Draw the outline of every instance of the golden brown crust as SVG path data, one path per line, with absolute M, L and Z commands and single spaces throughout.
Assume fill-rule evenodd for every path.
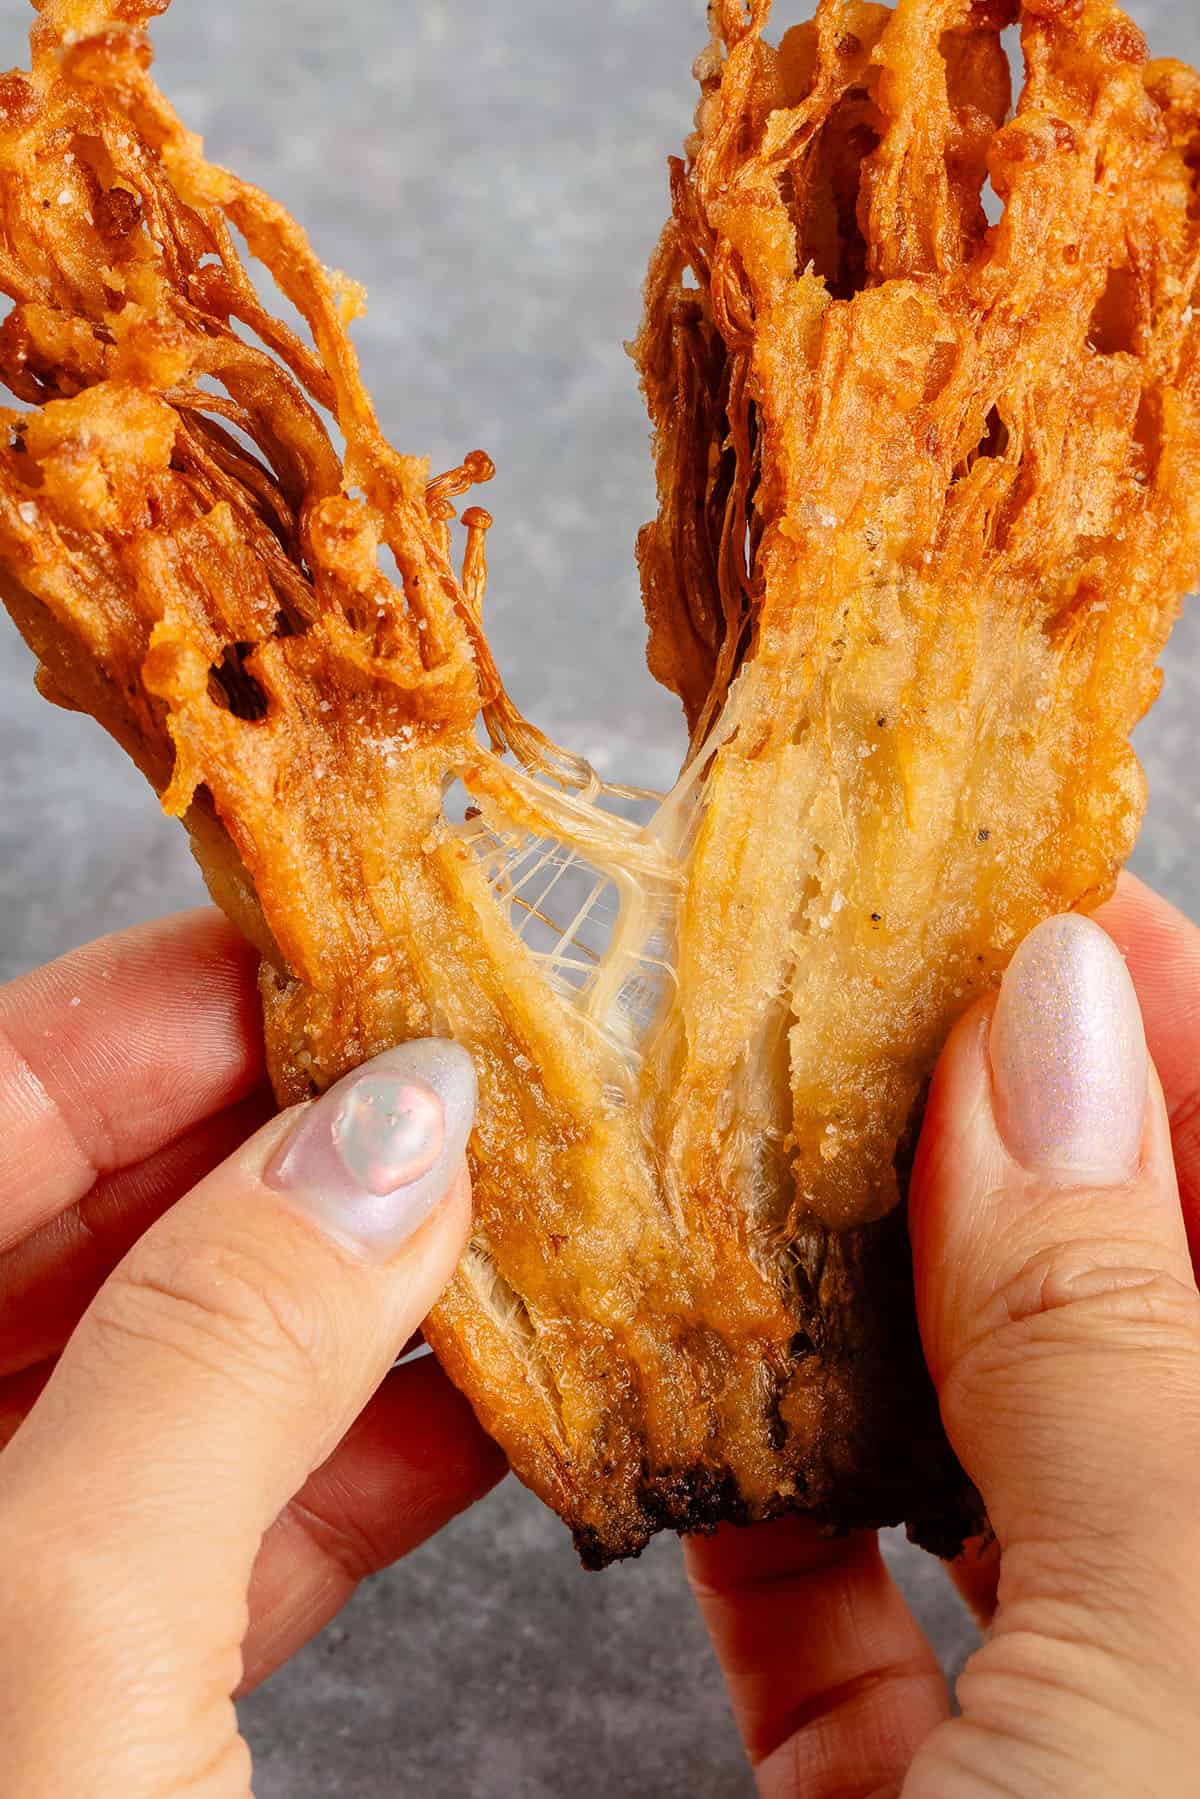
M 1179 65 L 1146 66 L 1138 33 L 1109 0 L 1020 7 L 1029 80 L 1011 121 L 1001 36 L 1016 0 L 822 0 L 815 21 L 768 45 L 766 0 L 716 4 L 695 136 L 673 172 L 673 216 L 652 266 L 638 356 L 656 434 L 661 511 L 640 545 L 654 671 L 681 695 L 693 733 L 688 769 L 665 802 L 609 790 L 521 719 L 505 695 L 482 632 L 487 514 L 471 509 L 462 565 L 451 563 L 452 501 L 491 473 L 482 454 L 438 480 L 382 441 L 348 338 L 359 290 L 325 270 L 284 210 L 205 158 L 151 83 L 144 25 L 163 0 L 50 0 L 34 28 L 34 72 L 0 79 L 0 285 L 15 304 L 0 332 L 0 373 L 28 411 L 7 413 L 0 455 L 0 585 L 53 699 L 91 711 L 122 743 L 188 827 L 213 894 L 261 949 L 268 1050 L 280 1099 L 302 1098 L 386 1045 L 428 1032 L 455 1035 L 478 1059 L 483 1100 L 473 1148 L 477 1235 L 427 1334 L 521 1474 L 568 1521 L 590 1563 L 637 1551 L 654 1531 L 805 1508 L 837 1527 L 906 1519 L 931 1547 L 953 1549 L 979 1509 L 943 1438 L 916 1335 L 901 1194 L 924 1083 L 949 1026 L 1040 917 L 1100 900 L 1132 845 L 1144 801 L 1128 733 L 1155 693 L 1154 662 L 1200 559 L 1199 81 Z M 232 227 L 303 316 L 311 342 L 271 318 L 242 268 Z M 985 173 L 1006 209 L 987 225 Z

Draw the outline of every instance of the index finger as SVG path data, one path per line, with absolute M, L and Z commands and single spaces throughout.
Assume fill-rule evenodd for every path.
M 687 1540 L 688 1575 L 724 1673 L 737 1723 L 764 1799 L 843 1799 L 846 1794 L 881 1794 L 898 1788 L 918 1747 L 949 1714 L 949 1698 L 936 1659 L 884 1564 L 874 1532 L 831 1540 L 809 1518 L 787 1517 L 747 1529 L 724 1527 L 713 1537 Z
M 1114 899 L 1096 915 L 1125 955 L 1143 1013 L 1148 1044 L 1165 1092 L 1183 1207 L 1194 1261 L 1200 1262 L 1200 929 L 1167 901 L 1131 875 L 1123 875 Z
M 0 1174 L 0 1251 L 79 1201 L 99 1177 L 143 1161 L 193 1126 L 245 1097 L 263 1077 L 263 1053 L 256 985 L 258 956 L 218 912 L 207 908 L 148 924 L 98 941 L 0 989 L 0 1139 L 6 1147 Z

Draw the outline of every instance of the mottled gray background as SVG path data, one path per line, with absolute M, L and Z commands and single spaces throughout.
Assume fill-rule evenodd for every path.
M 653 505 L 645 427 L 623 341 L 637 325 L 641 271 L 665 208 L 664 160 L 686 131 L 694 101 L 688 66 L 703 37 L 703 0 L 507 0 L 178 0 L 157 31 L 163 83 L 214 153 L 291 204 L 330 263 L 366 280 L 373 304 L 355 335 L 389 435 L 446 467 L 479 443 L 497 456 L 489 631 L 519 703 L 602 769 L 654 784 L 669 778 L 681 741 L 674 708 L 646 676 L 631 540 Z M 641 1562 L 598 1577 L 581 1574 L 560 1525 L 512 1482 L 422 1552 L 363 1592 L 338 1624 L 243 1709 L 263 1799 L 420 1794 L 435 1799 L 629 1795 L 710 1799 L 749 1790 L 720 1685 L 682 1585 L 676 1544 L 660 1541 Z M 162 821 L 140 780 L 92 723 L 49 710 L 32 695 L 28 655 L 0 618 L 0 976 L 13 975 L 90 937 L 195 900 L 200 887 L 179 831 Z M 1138 866 L 1176 901 L 1189 908 L 1198 869 L 1193 741 L 1200 694 L 1200 620 L 1193 611 L 1171 646 L 1165 698 L 1140 738 L 1155 795 Z M 936 1567 L 897 1544 L 889 1551 L 952 1671 L 970 1649 L 972 1632 Z M 1200 25 L 1193 0 L 1134 5 L 1157 50 L 1200 58 Z M 0 66 L 20 60 L 26 9 L 3 0 Z

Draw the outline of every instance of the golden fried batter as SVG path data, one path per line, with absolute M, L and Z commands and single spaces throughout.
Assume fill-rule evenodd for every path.
M 922 1541 L 949 1551 L 977 1519 L 977 1502 L 945 1443 L 917 1343 L 901 1196 L 924 1083 L 951 1025 L 1040 918 L 1101 901 L 1133 844 L 1145 797 L 1128 734 L 1155 694 L 1155 662 L 1200 555 L 1200 79 L 1178 64 L 1148 65 L 1141 35 L 1109 0 L 821 0 L 815 21 L 767 43 L 769 0 L 716 3 L 695 134 L 672 172 L 673 214 L 653 263 L 637 353 L 655 431 L 661 511 L 639 544 L 654 670 L 684 701 L 692 747 L 677 789 L 662 801 L 603 784 L 523 721 L 506 697 L 482 633 L 486 512 L 468 510 L 462 567 L 451 562 L 452 502 L 492 472 L 480 452 L 439 480 L 382 441 L 347 334 L 361 295 L 323 267 L 283 208 L 204 158 L 151 82 L 145 23 L 167 0 L 45 0 L 33 36 L 33 73 L 0 79 L 0 373 L 25 410 L 8 411 L 0 457 L 0 581 L 51 699 L 92 712 L 126 747 L 189 830 L 212 893 L 262 951 L 266 1029 L 279 1099 L 301 1099 L 388 1044 L 430 1032 L 458 1038 L 480 1066 L 475 1239 L 427 1334 L 525 1480 L 563 1515 L 591 1564 L 638 1550 L 655 1530 L 804 1509 L 839 1527 L 906 1519 Z M 235 231 L 306 321 L 305 342 L 265 310 L 240 261 Z M 1020 20 L 1027 78 L 1014 113 L 1001 30 Z

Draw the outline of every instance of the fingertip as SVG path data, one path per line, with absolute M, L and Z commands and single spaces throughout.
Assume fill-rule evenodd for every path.
M 1149 1057 L 1140 1006 L 1125 961 L 1110 935 L 1089 917 L 1069 913 L 1045 920 L 1021 943 L 1005 975 L 995 1009 L 989 1041 L 992 1107 L 1004 1143 L 1015 1162 L 1050 1184 L 1116 1188 L 1132 1178 L 1138 1166 L 1146 1122 Z
M 0 1114 L 6 1152 L 0 1196 L 5 1214 L 2 1235 L 13 1241 L 76 1202 L 96 1180 L 154 1156 L 182 1133 L 246 1098 L 264 1078 L 264 1051 L 256 982 L 257 958 L 217 913 L 207 909 L 157 921 L 96 941 L 0 989 L 0 1056 L 4 1065 L 5 1102 Z
M 980 1491 L 1002 1542 L 1070 1515 L 1089 1477 L 1088 1507 L 1100 1519 L 1134 1517 L 1144 1496 L 1124 1465 L 1109 1466 L 1102 1446 L 1119 1436 L 1134 1459 L 1151 1455 L 1153 1403 L 1130 1384 L 1149 1354 L 1196 1377 L 1196 1305 L 1161 1085 L 1150 1062 L 1132 985 L 1112 940 L 1093 922 L 1065 917 L 1038 928 L 1017 953 L 997 1001 L 977 1007 L 956 1029 L 937 1068 L 912 1179 L 911 1206 L 915 1289 L 923 1343 L 950 1439 Z
M 1163 1089 L 1149 1057 L 1134 990 L 1111 938 L 1091 920 L 1069 916 L 1046 921 L 1022 945 L 998 994 L 980 1002 L 959 1023 L 946 1045 L 931 1086 L 911 1179 L 909 1212 L 918 1313 L 930 1371 L 939 1385 L 1001 1290 L 1029 1263 L 1085 1235 L 1098 1241 L 1128 1231 L 1172 1269 L 1180 1266 L 1185 1239 Z
M 832 1537 L 811 1518 L 801 1514 L 787 1514 L 781 1517 L 747 1526 L 725 1523 L 710 1534 L 696 1534 L 683 1539 L 692 1587 L 719 1594 L 784 1582 L 799 1576 L 808 1577 L 815 1573 L 846 1561 L 859 1552 L 860 1537 Z
M 296 1112 L 261 1172 L 262 1183 L 288 1206 L 368 1260 L 391 1263 L 435 1214 L 441 1219 L 439 1234 L 460 1223 L 464 1197 L 456 1191 L 476 1112 L 477 1080 L 471 1057 L 458 1045 L 434 1039 L 404 1043 L 355 1069 L 316 1100 Z
M 888 1572 L 873 1531 L 832 1538 L 807 1517 L 791 1516 L 744 1528 L 724 1527 L 712 1537 L 687 1540 L 688 1577 L 724 1672 L 741 1734 L 764 1793 L 827 1792 L 831 1768 L 839 1773 L 838 1791 L 876 1794 L 894 1784 L 925 1737 L 947 1715 L 946 1691 L 934 1657 Z

